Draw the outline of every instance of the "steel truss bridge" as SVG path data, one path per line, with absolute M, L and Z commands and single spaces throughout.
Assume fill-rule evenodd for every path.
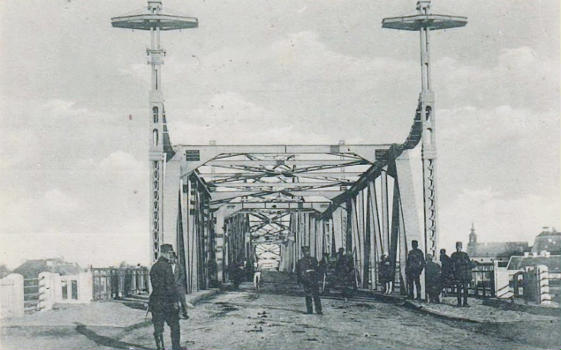
M 387 254 L 394 267 L 404 260 L 413 240 L 417 240 L 424 252 L 435 254 L 438 249 L 434 104 L 430 80 L 429 33 L 433 30 L 457 27 L 467 24 L 466 18 L 430 14 L 430 1 L 417 1 L 417 15 L 384 19 L 382 27 L 420 32 L 422 85 L 418 104 L 411 114 L 411 129 L 406 139 L 394 144 L 277 145 L 172 145 L 167 125 L 163 99 L 161 65 L 166 52 L 160 46 L 160 31 L 196 28 L 199 21 L 195 18 L 171 14 L 164 11 L 161 0 L 149 0 L 146 9 L 129 15 L 111 18 L 114 27 L 147 30 L 151 35 L 151 47 L 147 49 L 148 61 L 152 69 L 152 82 L 150 92 L 150 215 L 149 248 L 152 261 L 157 260 L 161 243 L 173 244 L 186 271 L 188 293 L 228 280 L 228 268 L 234 263 L 244 260 L 254 261 L 259 258 L 276 261 L 280 270 L 292 272 L 304 246 L 310 246 L 312 255 L 320 258 L 323 253 L 332 254 L 341 247 L 352 253 L 361 287 L 377 289 L 377 267 L 382 255 Z M 413 187 L 413 177 L 408 152 L 420 144 L 422 148 L 424 225 L 418 216 Z M 404 269 L 397 269 L 401 281 L 405 280 Z

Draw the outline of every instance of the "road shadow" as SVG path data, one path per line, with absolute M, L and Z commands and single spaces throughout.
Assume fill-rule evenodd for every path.
M 100 335 L 89 329 L 88 329 L 86 325 L 81 324 L 77 324 L 76 328 L 75 328 L 78 333 L 83 335 L 87 338 L 93 341 L 98 345 L 109 347 L 117 349 L 128 349 L 126 350 L 134 349 L 138 349 L 153 350 L 153 348 L 131 343 L 121 341 L 108 337 Z

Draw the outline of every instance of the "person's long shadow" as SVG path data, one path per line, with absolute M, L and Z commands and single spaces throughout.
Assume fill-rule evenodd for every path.
M 153 350 L 153 348 L 146 347 L 142 345 L 135 344 L 124 342 L 108 337 L 100 335 L 89 329 L 88 329 L 86 325 L 77 323 L 76 330 L 79 334 L 81 334 L 93 341 L 98 345 L 120 349 L 138 349 Z

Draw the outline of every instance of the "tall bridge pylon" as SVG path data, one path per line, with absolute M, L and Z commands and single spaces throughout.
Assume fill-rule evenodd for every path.
M 420 35 L 421 92 L 419 98 L 422 126 L 422 151 L 424 219 L 424 239 L 425 253 L 437 257 L 439 240 L 438 227 L 437 182 L 437 154 L 436 141 L 435 100 L 431 82 L 430 41 L 430 32 L 435 30 L 448 29 L 467 25 L 467 17 L 430 14 L 431 0 L 419 0 L 416 7 L 418 12 L 416 15 L 386 18 L 382 22 L 382 28 L 412 31 L 419 31 Z
M 112 26 L 118 28 L 132 29 L 150 31 L 150 46 L 146 51 L 148 58 L 148 62 L 151 66 L 151 81 L 149 99 L 149 118 L 150 122 L 149 145 L 150 177 L 149 193 L 150 199 L 150 258 L 152 262 L 158 259 L 159 247 L 164 238 L 164 217 L 163 212 L 164 202 L 165 172 L 166 162 L 174 153 L 167 130 L 162 85 L 162 66 L 166 52 L 160 45 L 160 31 L 166 31 L 193 28 L 199 26 L 196 18 L 171 14 L 164 11 L 161 0 L 148 0 L 146 9 L 135 13 L 111 18 Z

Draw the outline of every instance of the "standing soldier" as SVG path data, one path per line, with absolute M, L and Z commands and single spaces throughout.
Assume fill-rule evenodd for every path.
M 356 284 L 353 258 L 350 252 L 345 252 L 345 248 L 340 248 L 338 252 L 337 260 L 336 265 L 336 272 L 338 283 L 342 289 L 345 300 L 352 296 L 353 291 L 356 287 Z
M 439 297 L 442 289 L 441 284 L 441 267 L 437 263 L 433 262 L 433 258 L 431 254 L 427 254 L 426 269 L 426 289 L 428 296 L 429 303 L 440 303 L 440 299 Z
M 164 350 L 163 332 L 164 330 L 164 323 L 167 323 L 170 329 L 173 350 L 180 350 L 180 337 L 178 297 L 174 275 L 170 262 L 173 258 L 173 247 L 169 244 L 164 244 L 160 246 L 160 256 L 157 261 L 152 267 L 150 273 L 150 281 L 153 289 L 149 299 L 149 305 L 152 315 L 152 320 L 154 327 L 154 336 L 158 350 Z
M 304 289 L 307 312 L 307 314 L 313 314 L 312 301 L 312 297 L 315 307 L 316 313 L 320 315 L 322 314 L 322 310 L 321 301 L 319 295 L 319 285 L 318 281 L 319 273 L 319 268 L 317 259 L 311 256 L 309 247 L 305 246 L 302 250 L 304 257 L 297 262 L 297 283 L 302 285 Z
M 441 263 L 441 283 L 443 290 L 443 296 L 447 296 L 447 288 L 453 288 L 454 282 L 454 277 L 453 264 L 451 259 L 446 253 L 446 249 L 440 249 L 440 257 L 439 259 Z
M 451 260 L 453 264 L 454 270 L 454 275 L 456 283 L 457 295 L 457 306 L 469 307 L 467 302 L 468 296 L 468 287 L 471 280 L 471 262 L 468 254 L 462 251 L 462 242 L 456 242 L 456 251 L 451 256 Z M 463 298 L 463 305 L 462 302 L 462 296 Z
M 407 287 L 409 298 L 414 299 L 413 285 L 415 285 L 417 300 L 421 300 L 421 291 L 420 276 L 425 266 L 425 261 L 423 252 L 418 248 L 418 241 L 413 239 L 412 244 L 412 250 L 408 254 L 406 264 L 406 271 Z

